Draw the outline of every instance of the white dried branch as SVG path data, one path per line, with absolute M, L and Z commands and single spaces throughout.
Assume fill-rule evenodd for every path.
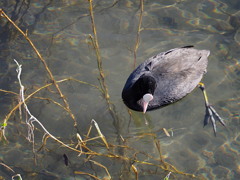
M 20 65 L 14 58 L 14 60 L 17 65 L 18 66 L 16 70 L 18 74 L 17 77 L 19 82 L 20 88 L 20 101 L 22 102 L 27 113 L 30 116 L 27 120 L 26 118 L 26 123 L 28 127 L 28 140 L 33 143 L 33 147 L 34 145 L 34 126 L 33 122 L 37 122 L 41 127 L 45 133 L 51 137 L 53 139 L 60 143 L 64 146 L 70 149 L 74 150 L 76 150 L 71 147 L 67 145 L 61 141 L 59 140 L 49 132 L 37 118 L 33 115 L 31 113 L 25 101 L 24 92 L 24 87 L 21 81 L 21 79 L 22 65 Z M 33 149 L 35 152 L 34 148 Z

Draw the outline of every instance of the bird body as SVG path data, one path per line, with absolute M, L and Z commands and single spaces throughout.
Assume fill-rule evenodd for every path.
M 173 103 L 181 99 L 191 92 L 198 84 L 201 80 L 203 76 L 206 72 L 208 62 L 209 50 L 198 50 L 193 48 L 193 46 L 184 46 L 186 47 L 172 49 L 168 51 L 160 53 L 159 54 L 148 59 L 138 66 L 131 74 L 127 80 L 122 92 L 122 98 L 125 104 L 131 109 L 137 111 L 147 111 L 157 109 Z M 147 94 L 151 96 L 150 100 L 146 100 L 142 97 Z

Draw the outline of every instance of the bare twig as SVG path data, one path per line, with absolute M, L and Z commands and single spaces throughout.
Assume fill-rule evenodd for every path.
M 20 32 L 29 43 L 30 45 L 33 49 L 43 64 L 49 76 L 56 88 L 59 94 L 63 101 L 65 106 L 68 111 L 69 115 L 70 115 L 74 122 L 74 126 L 77 130 L 77 123 L 76 119 L 69 106 L 69 104 L 66 98 L 63 94 L 53 75 L 48 66 L 46 62 L 36 47 L 28 36 L 27 30 L 26 32 L 23 32 L 7 15 L 1 8 L 0 10 L 0 16 L 2 16 L 6 18 L 16 29 Z
M 35 153 L 34 144 L 34 126 L 33 122 L 37 122 L 48 136 L 50 136 L 50 137 L 64 146 L 72 150 L 76 151 L 77 150 L 65 144 L 61 141 L 59 140 L 48 131 L 36 117 L 32 115 L 28 108 L 28 107 L 25 102 L 24 91 L 24 86 L 22 85 L 21 78 L 21 74 L 22 68 L 20 64 L 15 60 L 14 60 L 16 63 L 18 67 L 17 66 L 18 79 L 20 87 L 20 99 L 21 101 L 24 106 L 24 108 L 29 116 L 30 116 L 27 120 L 26 118 L 26 123 L 28 126 L 28 140 L 33 143 L 33 149 Z
M 15 171 L 7 165 L 1 162 L 0 165 L 4 167 L 8 170 L 12 172 L 13 173 L 15 173 Z M 20 174 L 16 174 L 12 176 L 12 180 L 14 180 L 15 177 L 18 177 L 19 180 L 22 180 L 22 178 Z
M 134 55 L 134 59 L 133 68 L 137 67 L 136 66 L 137 51 L 140 43 L 140 36 L 142 21 L 143 14 L 144 8 L 144 0 L 140 0 L 140 9 L 139 20 L 137 32 L 136 40 L 134 48 L 134 53 L 133 51 Z
M 105 76 L 102 65 L 102 60 L 101 58 L 99 45 L 98 41 L 97 34 L 94 17 L 93 11 L 93 7 L 92 0 L 88 0 L 89 2 L 89 9 L 91 20 L 92 28 L 93 32 L 93 36 L 91 35 L 89 36 L 91 40 L 96 53 L 98 67 L 99 73 L 99 80 L 102 91 L 102 94 L 106 101 L 108 108 L 109 111 L 114 120 L 115 124 L 117 124 L 119 123 L 119 119 L 116 113 L 115 106 L 111 103 L 110 99 L 110 95 L 109 95 L 107 86 L 105 80 Z M 116 129 L 118 130 L 117 127 Z
M 136 166 L 132 164 L 131 167 L 131 168 L 135 174 L 136 180 L 138 180 L 138 170 Z
M 87 85 L 88 85 L 97 89 L 101 92 L 102 92 L 100 88 L 97 86 L 86 82 L 71 78 L 65 78 L 67 79 L 63 79 L 55 82 L 60 83 L 62 83 L 68 81 L 73 81 Z M 52 85 L 54 84 L 52 83 L 48 83 L 50 84 L 47 84 L 41 87 L 33 92 L 25 98 L 25 102 L 29 100 L 31 98 L 36 94 L 42 90 L 51 86 Z M 4 124 L 7 124 L 8 121 L 11 116 L 23 103 L 24 102 L 19 102 L 6 116 L 4 120 Z M 3 90 L 3 92 L 14 94 L 18 95 L 18 94 L 14 92 L 8 91 Z M 66 108 L 64 107 L 64 110 L 66 110 L 68 112 Z M 64 106 L 59 105 L 61 107 L 62 107 Z
M 93 160 L 89 160 L 89 161 L 94 163 L 96 165 L 103 168 L 106 172 L 110 180 L 111 178 L 111 176 L 106 166 L 103 165 Z
M 86 175 L 91 177 L 97 180 L 102 180 L 97 177 L 89 173 L 84 172 L 80 171 L 74 171 L 74 174 L 82 175 Z

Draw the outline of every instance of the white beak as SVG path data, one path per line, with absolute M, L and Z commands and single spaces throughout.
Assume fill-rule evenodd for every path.
M 147 113 L 146 112 L 149 102 L 153 99 L 153 95 L 149 93 L 148 93 L 144 95 L 143 98 L 143 113 Z

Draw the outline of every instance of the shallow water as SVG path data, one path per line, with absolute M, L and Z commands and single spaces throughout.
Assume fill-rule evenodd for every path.
M 160 164 L 156 142 L 160 141 L 162 155 L 165 161 L 173 165 L 180 171 L 196 175 L 197 179 L 240 179 L 240 146 L 239 93 L 240 81 L 239 77 L 240 69 L 239 63 L 240 25 L 240 3 L 236 0 L 230 2 L 225 0 L 217 1 L 210 0 L 202 1 L 177 0 L 161 1 L 152 0 L 144 2 L 144 7 L 139 46 L 137 50 L 137 64 L 158 53 L 173 48 L 188 45 L 193 45 L 199 49 L 209 49 L 211 53 L 209 60 L 208 71 L 203 80 L 206 86 L 210 102 L 225 120 L 227 128 L 223 127 L 217 122 L 217 137 L 214 137 L 211 124 L 202 129 L 205 110 L 202 93 L 198 88 L 181 101 L 161 109 L 149 112 L 144 116 L 140 113 L 127 110 L 121 99 L 121 92 L 127 78 L 134 68 L 134 57 L 133 52 L 136 42 L 139 18 L 140 16 L 139 1 L 124 0 L 114 1 L 94 1 L 94 11 L 95 21 L 106 85 L 108 89 L 111 103 L 114 110 L 114 116 L 109 112 L 107 104 L 100 91 L 92 86 L 72 81 L 60 83 L 60 88 L 67 99 L 71 109 L 77 120 L 79 131 L 84 138 L 88 131 L 92 119 L 96 120 L 102 132 L 111 145 L 110 152 L 130 159 L 113 158 L 102 156 L 88 156 L 84 155 L 77 157 L 78 153 L 71 151 L 52 140 L 48 139 L 46 146 L 34 154 L 32 143 L 27 141 L 27 128 L 25 122 L 25 115 L 21 121 L 18 111 L 10 117 L 6 130 L 7 144 L 1 143 L 0 156 L 2 162 L 12 168 L 15 173 L 1 166 L 0 171 L 0 177 L 8 179 L 15 174 L 19 173 L 25 179 L 90 179 L 89 175 L 78 175 L 77 171 L 89 173 L 94 175 L 101 179 L 108 179 L 106 171 L 101 167 L 88 160 L 93 160 L 106 166 L 113 179 L 136 179 L 136 175 L 131 168 L 134 159 L 155 164 Z M 21 2 L 10 1 L 0 4 L 6 14 L 24 31 L 28 30 L 28 35 L 44 58 L 56 80 L 60 80 L 71 77 L 100 87 L 99 82 L 99 72 L 95 52 L 89 34 L 93 35 L 88 1 L 27 1 Z M 18 93 L 19 87 L 14 59 L 18 60 L 23 69 L 21 80 L 26 89 L 26 95 L 51 82 L 43 65 L 27 41 L 5 19 L 1 18 L 0 41 L 0 75 L 0 89 L 11 91 Z M 33 115 L 46 127 L 49 132 L 70 146 L 75 147 L 77 142 L 74 122 L 66 111 L 52 102 L 54 100 L 63 104 L 55 88 L 51 86 L 34 95 L 45 99 L 33 98 L 26 103 Z M 162 179 L 169 173 L 156 167 L 139 162 L 134 162 L 139 179 Z M 0 92 L 1 111 L 0 116 L 2 121 L 8 113 L 17 103 L 18 96 Z M 100 153 L 109 154 L 100 139 L 99 139 L 88 143 L 91 150 Z M 41 146 L 44 133 L 40 126 L 35 123 L 35 147 L 37 151 Z M 175 172 L 170 175 L 170 179 L 194 179 L 190 176 L 185 176 Z M 162 129 L 167 128 L 172 136 L 167 138 Z M 98 136 L 95 128 L 90 137 Z M 124 146 L 129 148 L 121 148 L 120 145 Z

